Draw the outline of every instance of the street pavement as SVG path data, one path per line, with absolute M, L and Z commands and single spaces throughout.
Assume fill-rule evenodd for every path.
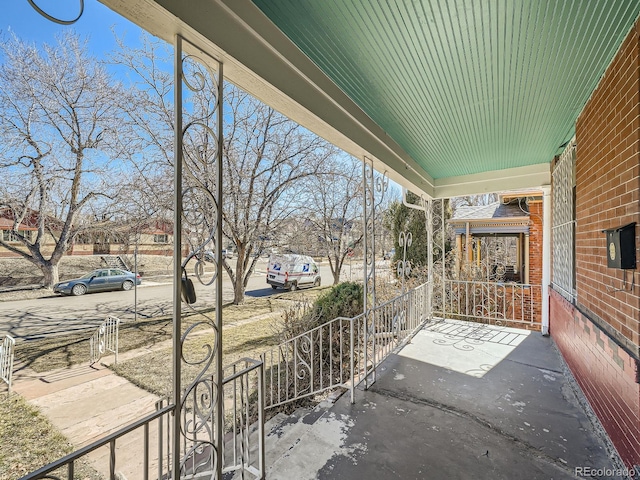
M 78 297 L 58 295 L 36 299 L 0 302 L 0 337 L 9 334 L 18 341 L 27 341 L 93 329 L 100 325 L 108 315 L 117 317 L 124 321 L 133 321 L 136 314 L 134 303 L 136 293 L 132 291 L 121 291 L 94 293 Z M 137 292 L 137 312 L 138 318 L 149 318 L 171 314 L 173 289 L 171 276 L 154 277 L 152 281 L 144 279 Z M 249 297 L 260 297 L 272 295 L 276 292 L 266 282 L 266 261 L 261 261 L 255 273 L 249 280 L 245 294 Z M 202 285 L 194 281 L 198 298 L 214 303 L 214 287 Z M 223 302 L 233 301 L 233 288 L 226 271 L 223 275 Z M 333 279 L 328 264 L 320 264 L 320 271 L 323 285 L 332 285 Z

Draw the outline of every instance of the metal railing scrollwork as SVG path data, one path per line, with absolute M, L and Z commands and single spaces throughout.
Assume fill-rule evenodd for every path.
M 410 338 L 430 318 L 427 311 L 428 285 L 426 283 L 371 309 L 372 326 L 368 324 L 367 316 L 363 313 L 352 318 L 338 317 L 302 334 L 296 336 L 265 352 L 261 357 L 264 364 L 265 386 L 265 409 L 274 408 L 306 397 L 310 397 L 340 387 L 350 390 L 351 402 L 355 402 L 355 387 L 366 380 L 372 370 L 376 369 L 386 357 Z
M 239 472 L 242 478 L 263 479 L 265 470 L 264 429 L 264 400 L 263 365 L 261 361 L 248 358 L 242 358 L 224 368 L 225 377 L 222 382 L 223 396 L 223 420 L 222 427 L 224 438 L 220 444 L 221 452 L 221 469 L 223 473 Z M 182 397 L 185 401 L 184 407 L 179 412 L 183 426 L 200 423 L 201 414 L 198 410 L 202 400 L 201 395 L 209 392 L 193 389 L 185 389 L 182 393 Z M 210 455 L 206 448 L 197 450 L 197 455 L 187 456 L 180 478 L 215 478 L 210 471 L 201 472 L 202 463 L 209 461 Z M 168 438 L 173 435 L 173 421 L 167 416 L 162 430 Z M 181 436 L 180 452 L 189 452 L 192 445 L 188 436 Z M 172 456 L 169 450 L 163 450 L 161 457 L 166 465 L 170 465 Z M 171 403 L 168 399 L 160 402 L 160 406 Z M 214 379 L 210 376 L 207 385 L 213 385 Z M 214 435 L 213 429 L 209 429 L 206 434 Z M 201 440 L 206 438 L 201 431 Z M 212 444 L 214 437 L 208 438 Z
M 11 394 L 12 385 L 13 367 L 14 357 L 15 339 L 7 334 L 0 345 L 0 380 L 4 381 L 8 386 L 8 393 Z
M 222 386 L 223 376 L 221 343 L 222 339 L 222 273 L 221 266 L 222 142 L 223 76 L 221 63 L 199 50 L 196 46 L 177 36 L 175 52 L 176 142 L 175 181 L 176 245 L 185 245 L 188 250 L 183 259 L 181 248 L 174 249 L 175 265 L 174 282 L 181 291 L 173 296 L 183 299 L 174 303 L 174 402 L 178 410 L 173 427 L 173 451 L 181 454 L 174 456 L 172 468 L 175 476 L 204 474 L 216 479 L 222 476 L 223 408 Z M 213 286 L 215 309 L 212 313 L 205 303 L 206 298 L 197 298 L 195 287 L 187 272 L 192 263 L 195 278 L 202 286 Z M 194 354 L 190 346 L 196 332 L 208 332 L 207 343 Z M 196 372 L 185 388 L 181 386 L 183 365 Z M 183 308 L 193 313 L 197 321 L 183 327 Z M 207 272 L 204 259 L 213 265 L 213 271 Z
M 36 4 L 35 0 L 27 0 L 31 7 L 35 10 L 41 15 L 47 19 L 55 23 L 62 25 L 71 25 L 78 21 L 82 16 L 84 12 L 84 0 L 78 0 L 79 10 L 76 16 L 71 18 L 67 20 L 58 18 L 46 12 L 40 7 Z
M 116 365 L 118 361 L 119 339 L 119 329 L 120 319 L 109 316 L 100 326 L 92 336 L 90 339 L 90 366 L 98 362 L 106 352 L 114 353 Z
M 535 328 L 540 325 L 541 321 L 540 311 L 536 303 L 540 296 L 541 286 L 521 284 L 479 281 L 445 280 L 447 295 L 445 303 L 435 308 L 434 314 L 444 318 L 456 319 L 503 326 Z
M 363 284 L 364 288 L 364 315 L 366 326 L 364 343 L 372 346 L 372 354 L 375 359 L 375 342 L 370 342 L 369 336 L 374 329 L 372 312 L 376 305 L 375 237 L 376 233 L 375 223 L 376 211 L 376 191 L 383 197 L 388 187 L 388 180 L 386 172 L 381 176 L 376 177 L 372 159 L 364 157 L 363 162 L 362 178 L 363 182 L 363 218 L 364 272 Z M 375 369 L 368 358 L 366 351 L 364 365 L 371 366 L 371 378 L 367 375 L 365 379 L 365 388 L 369 387 L 369 380 L 375 383 Z
M 407 259 L 407 249 L 411 246 L 412 242 L 412 232 L 401 232 L 398 239 L 399 245 L 403 252 L 402 255 L 402 260 L 398 261 L 397 268 L 397 275 L 402 281 L 402 292 L 405 293 L 405 283 L 411 272 L 411 263 Z

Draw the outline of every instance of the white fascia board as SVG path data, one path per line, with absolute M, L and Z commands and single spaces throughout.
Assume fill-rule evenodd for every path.
M 469 195 L 502 192 L 510 190 L 530 189 L 550 185 L 551 179 L 550 162 L 526 166 L 492 171 L 475 174 L 443 178 L 435 180 L 434 198 L 446 198 Z
M 378 172 L 386 172 L 390 179 L 414 192 L 434 196 L 434 182 L 432 177 L 354 103 L 249 0 L 101 0 L 104 4 L 156 36 L 173 44 L 175 35 L 179 34 L 224 64 L 225 78 L 293 120 L 359 159 L 369 158 Z

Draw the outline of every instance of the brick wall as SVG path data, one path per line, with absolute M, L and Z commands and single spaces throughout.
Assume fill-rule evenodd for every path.
M 606 238 L 602 230 L 640 221 L 640 52 L 640 19 L 628 35 L 576 122 L 576 241 L 577 307 L 572 305 L 555 292 L 550 293 L 550 332 L 591 405 L 627 466 L 640 465 L 640 386 L 638 382 L 638 348 L 640 333 L 640 277 L 637 269 L 625 272 L 629 283 L 635 275 L 635 287 L 620 291 L 612 291 L 621 288 L 623 271 L 607 268 L 607 253 Z M 636 227 L 636 246 L 640 245 L 638 238 Z
M 601 319 L 604 325 L 617 339 L 631 348 L 639 344 L 640 328 L 640 278 L 637 271 L 627 272 L 628 280 L 635 274 L 637 286 L 633 291 L 610 292 L 622 287 L 622 271 L 608 268 L 606 238 L 602 230 L 640 221 L 640 164 L 639 157 L 640 135 L 640 45 L 638 35 L 640 24 L 636 23 L 635 27 L 627 38 L 579 117 L 576 126 L 577 155 L 576 160 L 576 215 L 577 219 L 576 242 L 577 291 L 578 303 L 593 314 L 594 320 Z
M 551 291 L 550 306 L 551 334 L 586 397 L 628 468 L 640 464 L 640 386 L 636 381 L 639 366 L 638 362 L 612 340 L 599 328 L 556 292 Z
M 542 285 L 542 272 L 543 228 L 542 224 L 543 216 L 543 201 L 537 200 L 529 200 L 528 205 L 530 222 L 529 223 L 529 283 L 532 285 Z M 541 323 L 542 319 L 542 300 L 540 288 L 535 288 L 533 292 L 533 299 L 534 317 L 536 321 Z

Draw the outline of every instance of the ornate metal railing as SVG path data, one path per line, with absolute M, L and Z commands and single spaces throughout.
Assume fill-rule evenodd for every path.
M 361 325 L 364 313 L 354 318 L 339 317 L 286 341 L 262 354 L 261 358 L 265 366 L 265 384 L 267 391 L 265 398 L 265 408 L 271 408 L 342 386 L 348 387 L 353 384 L 354 372 L 354 351 L 363 348 L 363 328 L 356 333 L 356 327 Z
M 88 455 L 102 448 L 108 448 L 107 465 L 109 479 L 122 478 L 115 475 L 120 469 L 117 460 L 117 445 L 126 435 L 142 431 L 142 441 L 139 471 L 135 478 L 140 478 L 144 480 L 151 478 L 163 479 L 169 476 L 168 462 L 163 460 L 170 458 L 170 452 L 164 450 L 162 439 L 165 438 L 163 427 L 165 422 L 169 420 L 175 410 L 175 406 L 157 403 L 157 411 L 107 436 L 35 471 L 21 478 L 21 480 L 49 479 L 56 480 L 72 480 L 77 477 L 76 468 L 80 462 L 86 459 Z M 157 437 L 158 452 L 156 456 L 152 457 L 152 451 L 151 442 L 154 436 Z M 134 446 L 127 442 L 126 450 L 130 451 Z M 155 436 L 150 433 L 151 427 L 155 427 Z M 151 473 L 151 470 L 157 472 L 157 476 Z
M 427 305 L 428 285 L 424 284 L 374 308 L 369 321 L 364 313 L 352 318 L 339 317 L 286 341 L 264 353 L 262 357 L 265 367 L 265 408 L 271 408 L 340 387 L 350 390 L 352 403 L 354 401 L 355 387 L 373 373 L 383 360 L 424 324 L 429 319 Z
M 427 285 L 426 283 L 374 308 L 375 329 L 372 333 L 373 340 L 376 344 L 374 349 L 377 353 L 373 366 L 375 368 L 391 353 L 408 339 L 417 329 L 421 328 L 429 318 L 427 307 Z
M 264 409 L 263 362 L 252 359 L 244 358 L 224 368 L 225 377 L 222 383 L 223 393 L 223 419 L 222 429 L 224 436 L 221 443 L 222 451 L 222 472 L 240 472 L 241 478 L 263 479 L 265 474 L 264 461 L 265 457 L 264 444 Z M 216 426 L 203 419 L 202 410 L 209 411 L 215 388 L 214 378 L 212 374 L 207 378 L 202 378 L 196 389 L 185 389 L 182 396 L 183 404 L 176 412 L 181 418 L 181 426 L 190 434 L 180 436 L 181 478 L 214 478 L 217 470 L 215 450 L 211 446 L 215 441 Z M 167 417 L 162 430 L 165 436 L 165 445 L 169 446 L 174 430 L 174 421 Z M 167 449 L 160 453 L 168 469 L 171 464 L 171 452 Z M 162 402 L 170 403 L 168 399 Z M 162 440 L 159 444 L 162 450 Z
M 195 455 L 184 456 L 196 446 L 210 444 L 214 429 L 213 425 L 201 425 L 199 410 L 210 403 L 213 382 L 200 382 L 199 389 L 189 391 L 182 408 L 178 409 L 168 400 L 159 400 L 156 404 L 157 411 L 20 479 L 23 480 L 48 479 L 58 480 L 76 478 L 77 464 L 92 458 L 91 466 L 107 478 L 138 478 L 146 480 L 153 478 L 160 480 L 170 478 L 173 460 L 172 443 L 174 425 L 173 416 L 178 413 L 185 428 L 199 432 L 194 442 L 190 437 L 182 436 L 180 446 L 180 459 L 188 458 L 187 462 L 182 464 L 181 475 L 190 478 L 209 473 L 212 479 L 216 468 L 213 454 L 206 447 L 198 450 Z M 223 382 L 224 396 L 224 414 L 223 472 L 241 472 L 241 478 L 263 479 L 265 474 L 263 365 L 261 361 L 244 358 L 225 368 L 226 377 Z M 121 466 L 118 458 L 124 453 L 130 459 L 132 455 L 141 460 Z M 94 452 L 101 453 L 100 461 L 88 456 Z M 127 453 L 118 450 L 120 443 Z M 136 439 L 128 435 L 139 433 Z M 108 448 L 107 454 L 99 449 Z
M 541 325 L 541 310 L 539 306 L 541 299 L 541 286 L 512 283 L 503 283 L 475 281 L 445 280 L 445 294 L 444 302 L 440 299 L 433 307 L 433 314 L 443 318 L 458 319 L 500 325 L 505 325 L 535 327 Z
M 92 336 L 90 339 L 90 364 L 92 365 L 98 362 L 106 352 L 112 352 L 115 357 L 115 363 L 117 364 L 118 359 L 119 339 L 119 327 L 120 321 L 118 318 L 109 316 L 100 326 Z
M 225 440 L 223 444 L 223 473 L 238 471 L 242 473 L 241 478 L 246 478 L 245 474 L 252 475 L 252 478 L 261 479 L 265 477 L 265 461 L 264 402 L 264 375 L 263 362 L 252 359 L 244 358 L 225 368 L 225 377 L 223 381 L 224 399 L 224 424 Z
M 15 343 L 15 339 L 7 334 L 3 340 L 2 344 L 0 344 L 0 379 L 8 384 L 8 393 L 11 394 L 12 384 L 13 366 Z

